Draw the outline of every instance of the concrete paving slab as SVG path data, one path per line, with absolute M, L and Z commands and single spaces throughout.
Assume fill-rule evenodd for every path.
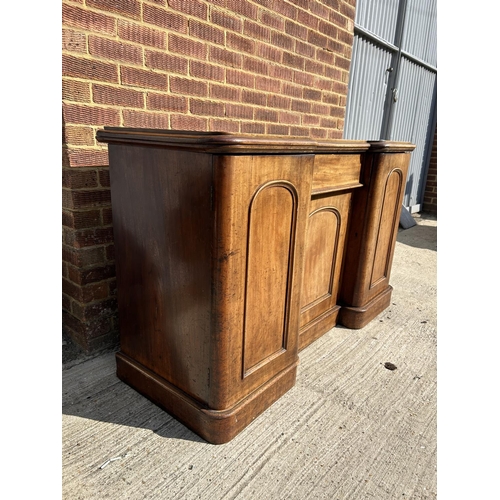
M 209 444 L 116 378 L 113 351 L 93 357 L 77 357 L 63 364 L 62 470 L 62 490 L 64 500 L 117 499 L 321 499 L 436 499 L 436 263 L 437 221 L 434 216 L 416 216 L 417 226 L 399 232 L 393 265 L 391 283 L 394 287 L 391 306 L 360 331 L 336 327 L 301 352 L 296 385 L 232 441 L 221 446 Z M 391 371 L 384 366 L 388 361 L 398 367 Z

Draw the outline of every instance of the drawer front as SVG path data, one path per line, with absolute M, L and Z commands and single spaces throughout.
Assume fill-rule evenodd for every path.
M 312 192 L 316 193 L 334 191 L 359 186 L 360 182 L 361 162 L 361 154 L 323 154 L 315 154 L 312 188 Z

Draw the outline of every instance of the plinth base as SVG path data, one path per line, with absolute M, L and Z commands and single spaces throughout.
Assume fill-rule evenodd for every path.
M 271 379 L 231 408 L 223 410 L 212 410 L 183 392 L 142 365 L 119 351 L 116 355 L 117 369 L 117 376 L 123 381 L 163 409 L 191 430 L 210 443 L 215 444 L 222 444 L 228 442 L 247 426 L 259 415 L 295 385 L 298 360 L 292 365 L 276 375 Z
M 359 307 L 345 306 L 341 307 L 339 315 L 339 323 L 348 328 L 353 329 L 360 329 L 367 325 L 370 321 L 387 308 L 390 304 L 393 287 L 389 285 L 385 290 L 364 305 Z

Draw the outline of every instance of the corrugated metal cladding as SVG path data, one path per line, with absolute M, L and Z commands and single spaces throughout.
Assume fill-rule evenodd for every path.
M 422 205 L 426 178 L 436 120 L 437 70 L 437 0 L 358 0 L 356 8 L 355 31 L 344 134 L 344 138 L 370 140 L 387 139 L 413 142 L 417 146 L 412 156 L 403 205 L 413 212 L 419 211 Z

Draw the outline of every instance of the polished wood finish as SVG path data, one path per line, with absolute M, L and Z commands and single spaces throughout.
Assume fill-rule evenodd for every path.
M 340 295 L 341 309 L 339 317 L 340 323 L 349 328 L 357 329 L 363 327 L 390 304 L 392 289 L 389 282 L 393 256 L 411 152 L 415 146 L 391 142 L 380 141 L 372 143 L 370 150 L 366 155 L 362 179 L 363 187 L 353 193 L 353 205 L 357 208 L 353 211 L 347 243 L 349 250 L 346 254 L 345 266 Z
M 211 443 L 226 443 L 295 384 L 299 351 L 337 324 L 337 319 L 355 329 L 385 304 L 395 235 L 395 222 L 406 172 L 401 157 L 406 161 L 411 145 L 349 141 L 316 142 L 312 140 L 197 132 L 105 128 L 96 135 L 99 141 L 109 143 L 110 173 L 116 258 L 121 347 L 117 357 L 117 376 L 160 406 Z

